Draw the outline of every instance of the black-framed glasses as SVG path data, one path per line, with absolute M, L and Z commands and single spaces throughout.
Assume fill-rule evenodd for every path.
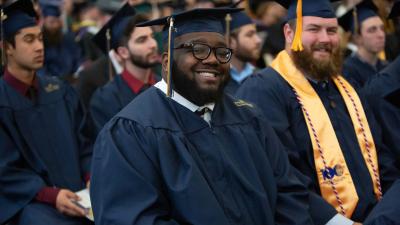
M 219 63 L 224 64 L 229 62 L 232 56 L 232 49 L 225 47 L 212 47 L 206 44 L 202 43 L 185 43 L 173 49 L 180 49 L 184 48 L 187 49 L 191 49 L 192 53 L 195 58 L 199 60 L 204 60 L 206 59 L 210 56 L 212 49 L 216 58 Z

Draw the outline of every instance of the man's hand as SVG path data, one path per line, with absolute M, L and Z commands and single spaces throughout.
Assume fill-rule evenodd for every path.
M 87 214 L 85 210 L 79 207 L 72 202 L 80 200 L 79 196 L 69 190 L 65 189 L 61 189 L 57 196 L 56 201 L 56 206 L 57 210 L 63 214 L 70 216 L 80 217 L 84 217 Z
M 362 223 L 355 222 L 355 223 L 352 224 L 354 225 L 362 225 Z

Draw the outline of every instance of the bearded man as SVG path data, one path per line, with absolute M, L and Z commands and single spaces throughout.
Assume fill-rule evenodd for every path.
M 196 9 L 173 15 L 174 26 L 170 32 L 174 32 L 170 40 L 175 47 L 165 48 L 162 57 L 163 79 L 131 102 L 108 123 L 99 134 L 92 163 L 94 173 L 92 177 L 91 196 L 96 224 L 140 225 L 149 224 L 237 225 L 241 224 L 264 225 L 268 224 L 289 225 L 312 224 L 308 211 L 308 193 L 306 188 L 295 175 L 281 144 L 272 129 L 254 106 L 243 101 L 237 101 L 223 91 L 224 87 L 229 79 L 229 62 L 233 51 L 228 48 L 224 38 L 224 16 L 238 9 L 224 8 L 214 9 Z M 163 39 L 166 44 L 168 39 L 168 18 L 163 18 L 141 25 L 164 25 Z M 172 65 L 172 90 L 168 83 L 168 68 Z
M 253 22 L 249 16 L 243 12 L 239 12 L 231 15 L 232 16 L 232 20 L 230 24 L 231 31 L 230 34 L 230 46 L 233 50 L 234 53 L 232 57 L 231 64 L 231 69 L 230 71 L 231 79 L 224 91 L 234 96 L 236 91 L 245 79 L 252 74 L 253 74 L 256 68 L 252 63 L 256 62 L 260 56 L 261 50 L 261 38 L 258 36 L 255 22 Z
M 286 148 L 292 164 L 302 173 L 313 180 L 312 192 L 322 197 L 338 214 L 334 216 L 330 210 L 322 204 L 310 203 L 315 224 L 321 224 L 337 222 L 337 224 L 351 224 L 355 221 L 364 222 L 370 211 L 379 201 L 391 185 L 399 176 L 399 172 L 394 165 L 394 157 L 383 143 L 379 127 L 364 100 L 352 86 L 340 75 L 342 59 L 339 49 L 338 23 L 329 1 L 302 0 L 303 5 L 299 7 L 297 1 L 278 1 L 288 9 L 287 21 L 283 28 L 287 47 L 278 55 L 269 68 L 263 70 L 247 79 L 237 92 L 237 96 L 258 105 L 272 125 Z M 311 203 L 319 199 L 310 198 Z
M 61 15 L 60 6 L 56 3 L 47 3 L 45 4 L 41 4 L 41 8 L 43 17 L 43 31 L 44 45 L 46 50 L 45 53 L 45 60 L 44 67 L 38 71 L 39 75 L 56 76 L 60 78 L 70 80 L 71 76 L 76 73 L 82 62 L 82 57 L 81 50 L 76 42 L 72 33 L 63 33 L 62 29 L 63 25 Z
M 124 66 L 121 74 L 116 76 L 104 86 L 96 90 L 92 97 L 89 105 L 89 109 L 94 125 L 95 134 L 97 134 L 108 121 L 132 100 L 141 93 L 156 82 L 156 77 L 152 71 L 152 67 L 159 64 L 159 57 L 156 40 L 153 37 L 153 32 L 151 28 L 147 27 L 136 27 L 136 23 L 145 21 L 147 19 L 142 15 L 135 15 L 134 8 L 126 3 L 100 31 L 94 38 L 97 43 L 105 53 L 108 53 L 106 42 L 107 29 L 111 29 L 111 45 L 114 50 L 120 57 Z

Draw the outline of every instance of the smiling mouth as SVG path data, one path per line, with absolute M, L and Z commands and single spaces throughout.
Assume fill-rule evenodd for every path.
M 201 76 L 207 78 L 215 78 L 220 75 L 218 74 L 220 73 L 212 72 L 207 72 L 201 71 L 203 72 L 196 72 L 196 75 Z

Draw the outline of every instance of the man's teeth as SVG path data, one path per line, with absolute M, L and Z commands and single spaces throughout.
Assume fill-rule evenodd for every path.
M 198 76 L 199 75 L 206 77 L 216 77 L 216 74 L 215 73 L 205 72 L 198 72 Z

